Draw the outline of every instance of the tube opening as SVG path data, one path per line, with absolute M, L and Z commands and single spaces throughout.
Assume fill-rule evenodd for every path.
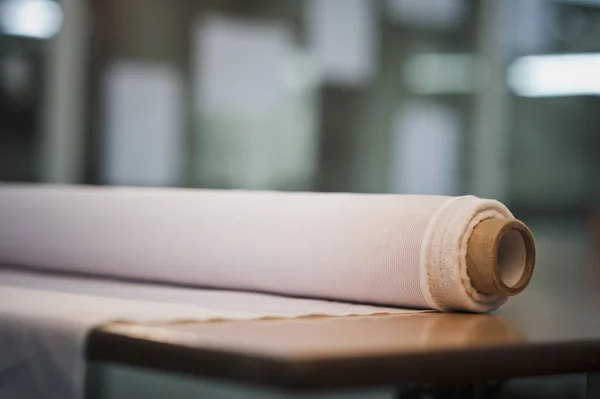
M 514 287 L 518 283 L 525 272 L 527 261 L 527 251 L 524 238 L 518 230 L 514 229 L 510 229 L 504 233 L 499 242 L 496 257 L 499 275 L 503 283 L 508 287 Z
M 527 286 L 531 279 L 535 263 L 535 246 L 533 237 L 527 226 L 517 219 L 497 219 L 491 218 L 482 221 L 475 228 L 468 242 L 467 255 L 467 270 L 473 286 L 480 292 L 491 295 L 503 295 L 510 296 L 518 294 Z

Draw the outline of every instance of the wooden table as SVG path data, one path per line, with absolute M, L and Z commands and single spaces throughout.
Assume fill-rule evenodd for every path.
M 299 391 L 372 386 L 410 382 L 453 383 L 541 375 L 599 371 L 600 367 L 600 314 L 595 307 L 600 301 L 592 282 L 586 290 L 579 281 L 570 285 L 560 281 L 541 281 L 536 282 L 522 295 L 513 299 L 495 315 L 449 314 L 427 314 L 384 316 L 320 317 L 280 320 L 191 323 L 156 325 L 109 324 L 95 330 L 90 336 L 87 354 L 89 360 L 131 365 L 224 380 Z M 587 381 L 590 388 L 597 386 L 598 378 L 592 377 Z

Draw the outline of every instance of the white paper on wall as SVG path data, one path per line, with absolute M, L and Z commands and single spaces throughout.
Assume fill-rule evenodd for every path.
M 387 7 L 388 14 L 392 20 L 400 22 L 409 26 L 414 26 L 432 29 L 449 29 L 459 24 L 464 16 L 467 7 L 464 0 L 388 0 Z
M 455 112 L 449 107 L 432 102 L 420 101 L 414 101 L 403 104 L 394 119 L 391 138 L 392 161 L 391 176 L 392 191 L 400 193 L 439 194 L 451 195 L 456 194 L 460 191 L 460 135 L 461 131 L 460 122 Z
M 294 45 L 290 28 L 285 24 L 212 15 L 201 18 L 193 31 L 194 116 L 193 183 L 199 186 L 256 189 L 309 189 L 314 171 L 316 152 L 316 111 L 314 107 L 318 102 L 317 91 L 320 80 L 312 57 Z
M 103 182 L 108 184 L 125 185 L 174 186 L 181 182 L 182 172 L 181 168 L 183 156 L 183 91 L 181 77 L 175 67 L 166 63 L 134 61 L 118 61 L 110 67 L 104 79 L 104 110 L 103 159 L 101 173 Z
M 306 5 L 306 21 L 309 46 L 319 60 L 325 80 L 334 84 L 357 86 L 368 84 L 377 72 L 379 51 L 378 46 L 378 26 L 376 18 L 376 3 L 370 0 L 307 0 Z
M 545 0 L 504 0 L 502 11 L 504 20 L 511 21 L 510 26 L 504 26 L 502 34 L 505 38 L 505 44 L 509 50 L 517 54 L 544 53 L 550 51 L 550 44 L 552 36 L 550 32 L 553 25 L 552 12 L 555 8 L 555 3 Z
M 194 93 L 197 111 L 208 113 L 223 112 L 238 114 L 263 115 L 273 112 L 285 95 L 285 72 L 290 56 L 292 43 L 290 30 L 286 25 L 277 23 L 256 22 L 248 20 L 228 18 L 220 16 L 208 16 L 201 19 L 195 27 L 193 34 L 193 59 Z

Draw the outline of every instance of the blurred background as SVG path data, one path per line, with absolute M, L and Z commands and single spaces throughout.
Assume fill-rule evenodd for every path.
M 600 0 L 0 0 L 0 181 L 252 189 L 442 194 L 472 194 L 504 201 L 518 217 L 531 224 L 541 249 L 549 236 L 548 249 L 569 247 L 549 254 L 549 260 L 566 259 L 572 264 L 588 264 L 594 247 L 600 248 L 600 75 Z M 571 273 L 571 268 L 555 267 L 565 278 L 589 280 L 587 273 Z
M 53 0 L 0 0 L 0 181 L 12 181 L 122 185 L 395 193 L 470 194 L 503 200 L 519 218 L 542 227 L 533 230 L 563 237 L 553 248 L 572 236 L 577 248 L 570 251 L 587 262 L 589 250 L 600 243 L 600 159 L 600 0 Z
M 563 237 L 548 247 L 563 245 L 573 230 L 574 254 L 587 263 L 591 247 L 600 246 L 600 156 L 600 0 L 30 0 L 0 0 L 0 181 L 12 181 L 122 185 L 395 193 L 470 194 L 503 200 L 519 218 L 535 225 L 534 233 Z
M 546 286 L 570 280 L 575 287 L 598 285 L 600 274 L 595 250 L 600 244 L 600 0 L 0 0 L 0 181 L 291 190 L 445 194 L 472 194 L 501 200 L 530 225 L 537 239 L 539 262 L 533 286 Z M 538 300 L 543 313 L 545 299 L 531 290 L 531 301 Z
M 581 215 L 591 213 L 600 198 L 598 150 L 600 146 L 600 0 L 62 0 L 0 0 L 0 180 L 41 182 L 293 190 L 456 194 L 468 193 L 500 199 L 521 215 Z

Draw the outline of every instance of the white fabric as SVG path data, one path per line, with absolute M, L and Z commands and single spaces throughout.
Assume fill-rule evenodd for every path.
M 0 344 L 12 355 L 0 360 L 0 379 L 18 363 L 28 364 L 10 386 L 32 389 L 43 385 L 30 379 L 61 375 L 47 381 L 56 397 L 76 398 L 81 386 L 83 344 L 88 330 L 104 322 L 117 319 L 166 321 L 184 319 L 291 317 L 313 314 L 340 315 L 406 311 L 324 301 L 198 289 L 202 287 L 242 290 L 409 308 L 487 312 L 499 307 L 507 298 L 480 294 L 471 286 L 466 270 L 466 244 L 474 226 L 487 217 L 507 218 L 512 216 L 503 204 L 470 196 L 460 197 L 358 194 L 333 194 L 78 187 L 48 187 L 11 185 L 0 187 L 0 263 L 19 269 L 73 273 L 89 278 L 52 277 L 4 271 L 0 277 Z M 149 282 L 178 284 L 196 288 L 177 288 L 91 280 L 92 275 Z M 29 354 L 33 348 L 40 348 L 41 359 Z
M 238 289 L 404 307 L 488 311 L 498 306 L 498 298 L 475 294 L 467 279 L 448 278 L 465 270 L 464 246 L 473 223 L 484 217 L 510 217 L 510 212 L 500 203 L 468 196 L 462 197 L 356 194 L 332 194 L 124 188 L 5 186 L 0 191 L 0 264 L 25 265 L 44 269 L 218 288 Z M 433 263 L 432 254 L 437 254 L 436 274 L 430 271 Z
M 166 321 L 193 320 L 203 321 L 219 319 L 240 320 L 270 317 L 295 317 L 313 315 L 353 315 L 383 313 L 413 313 L 407 310 L 252 293 L 196 289 L 44 274 L 0 269 L 0 398 L 78 399 L 83 393 L 85 339 L 90 329 L 109 321 L 161 322 Z

